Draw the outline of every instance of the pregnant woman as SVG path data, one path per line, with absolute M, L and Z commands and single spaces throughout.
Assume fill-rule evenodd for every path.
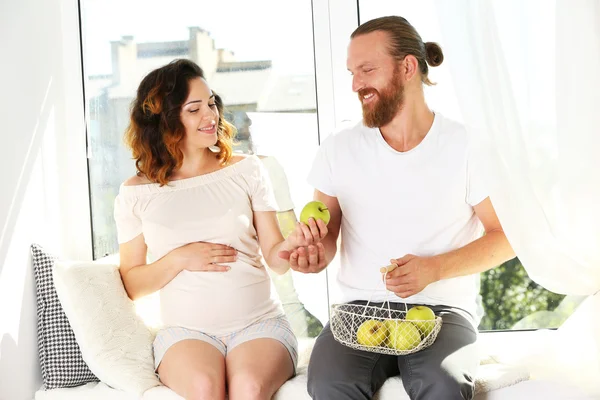
M 322 239 L 328 231 L 322 221 L 300 224 L 284 241 L 277 222 L 275 201 L 267 174 L 260 160 L 254 155 L 232 155 L 233 126 L 223 119 L 223 105 L 220 98 L 211 91 L 200 68 L 190 60 L 177 60 L 148 74 L 141 82 L 131 109 L 131 120 L 125 136 L 136 163 L 137 174 L 123 183 L 115 202 L 115 216 L 120 246 L 120 272 L 128 295 L 134 300 L 159 290 L 162 326 L 154 342 L 155 366 L 162 382 L 186 399 L 225 399 L 226 388 L 230 399 L 270 399 L 280 386 L 294 374 L 297 355 L 297 343 L 279 302 L 271 292 L 271 282 L 263 261 L 276 273 L 283 274 L 289 269 L 288 261 L 277 256 L 297 249 L 315 260 L 324 259 Z

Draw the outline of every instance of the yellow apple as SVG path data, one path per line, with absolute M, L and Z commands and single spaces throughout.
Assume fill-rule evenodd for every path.
M 423 305 L 419 305 L 413 307 L 409 309 L 406 315 L 406 320 L 410 320 L 419 330 L 423 336 L 425 338 L 431 333 L 435 326 L 435 315 L 433 311 L 428 307 Z
M 330 220 L 330 213 L 326 205 L 319 201 L 311 201 L 305 205 L 301 212 L 300 217 L 300 221 L 308 225 L 308 221 L 312 216 L 315 220 L 321 219 L 327 225 Z
M 398 350 L 404 351 L 413 349 L 419 345 L 421 341 L 421 335 L 417 327 L 408 321 L 396 320 L 387 320 L 386 324 L 388 332 L 388 337 L 386 343 L 388 347 Z
M 380 321 L 376 320 L 367 320 L 361 324 L 357 331 L 357 342 L 362 345 L 367 346 L 379 346 L 386 339 L 387 335 L 387 329 L 384 323 Z

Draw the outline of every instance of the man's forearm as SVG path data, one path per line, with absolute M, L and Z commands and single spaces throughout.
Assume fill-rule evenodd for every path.
M 503 231 L 502 230 L 488 232 L 482 237 L 463 247 L 453 251 L 439 255 L 434 257 L 439 265 L 439 280 L 474 274 L 486 271 L 500 265 L 516 256 Z

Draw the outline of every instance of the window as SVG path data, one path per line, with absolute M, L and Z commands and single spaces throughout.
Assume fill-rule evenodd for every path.
M 167 7 L 157 0 L 121 2 L 114 0 L 82 0 L 82 11 L 84 63 L 90 185 L 93 230 L 94 258 L 118 252 L 113 215 L 113 202 L 121 183 L 135 173 L 130 154 L 121 140 L 128 121 L 128 109 L 138 84 L 147 72 L 176 58 L 189 58 L 200 64 L 208 74 L 209 85 L 225 99 L 228 119 L 238 127 L 236 151 L 274 157 L 286 176 L 289 190 L 281 185 L 283 192 L 288 192 L 297 212 L 312 197 L 312 189 L 305 180 L 308 169 L 321 139 L 346 123 L 360 118 L 360 109 L 345 68 L 346 44 L 359 16 L 360 23 L 379 16 L 397 14 L 405 17 L 417 28 L 425 41 L 436 41 L 444 47 L 434 0 L 411 2 L 384 1 L 374 2 L 358 1 L 358 9 L 322 1 L 299 0 L 294 2 L 279 2 L 275 0 L 203 2 L 179 0 Z M 481 304 L 485 311 L 479 330 L 550 328 L 559 326 L 581 302 L 583 298 L 558 295 L 544 290 L 529 279 L 519 260 L 515 259 L 481 275 Z M 335 258 L 325 274 L 307 275 L 293 273 L 273 279 L 289 314 L 298 308 L 308 320 L 298 324 L 301 335 L 315 336 L 328 318 L 328 294 L 336 298 L 335 280 L 326 281 L 339 270 L 339 258 Z M 449 117 L 462 122 L 461 111 L 457 102 L 448 63 L 430 70 L 430 79 L 438 85 L 424 88 L 429 105 Z M 279 214 L 282 227 L 294 213 Z M 326 30 L 331 36 L 331 43 L 318 39 Z M 317 109 L 315 81 L 319 81 L 319 115 Z M 332 73 L 315 75 L 315 65 Z M 323 20 L 312 21 L 317 14 L 323 14 Z M 279 15 L 270 19 L 265 15 Z
M 165 3 L 154 0 L 122 2 L 102 0 L 83 0 L 82 4 L 85 86 L 89 141 L 89 166 L 94 252 L 94 258 L 116 253 L 118 249 L 113 213 L 113 203 L 122 182 L 135 173 L 130 153 L 121 140 L 128 123 L 128 111 L 138 85 L 146 73 L 177 58 L 189 58 L 204 68 L 210 87 L 224 99 L 227 119 L 238 128 L 237 145 L 234 151 L 274 157 L 269 164 L 285 175 L 274 182 L 276 197 L 290 197 L 297 212 L 312 198 L 312 190 L 306 182 L 306 175 L 319 144 L 316 98 L 311 0 L 280 2 L 276 0 L 261 0 L 250 2 L 240 0 L 206 1 L 176 0 L 165 7 Z M 328 318 L 327 288 L 325 274 L 311 276 L 289 272 L 283 276 L 273 277 L 287 314 L 299 336 L 316 336 Z M 282 227 L 292 214 L 279 214 Z
M 479 327 L 480 331 L 493 330 L 512 330 L 550 328 L 558 328 L 585 298 L 580 296 L 564 296 L 547 291 L 529 278 L 518 258 L 506 263 L 481 275 L 481 299 L 484 315 Z M 385 15 L 399 15 L 405 17 L 417 30 L 425 42 L 432 41 L 439 43 L 444 49 L 444 38 L 440 30 L 435 1 L 431 0 L 415 2 L 387 0 L 376 2 L 361 0 L 359 4 L 360 23 Z M 430 79 L 438 85 L 431 87 L 425 87 L 425 95 L 430 107 L 457 121 L 463 121 L 454 90 L 453 83 L 447 61 L 440 66 L 430 69 Z M 446 58 L 452 55 L 445 54 Z

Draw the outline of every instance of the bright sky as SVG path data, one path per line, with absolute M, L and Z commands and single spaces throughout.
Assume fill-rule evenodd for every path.
M 224 48 L 234 52 L 238 60 L 272 60 L 276 69 L 283 73 L 314 73 L 311 0 L 173 0 L 82 0 L 82 10 L 84 45 L 86 70 L 88 74 L 106 74 L 111 72 L 110 41 L 118 40 L 125 35 L 132 35 L 137 42 L 151 42 L 181 40 L 189 39 L 188 26 L 198 26 L 210 32 L 217 48 Z

